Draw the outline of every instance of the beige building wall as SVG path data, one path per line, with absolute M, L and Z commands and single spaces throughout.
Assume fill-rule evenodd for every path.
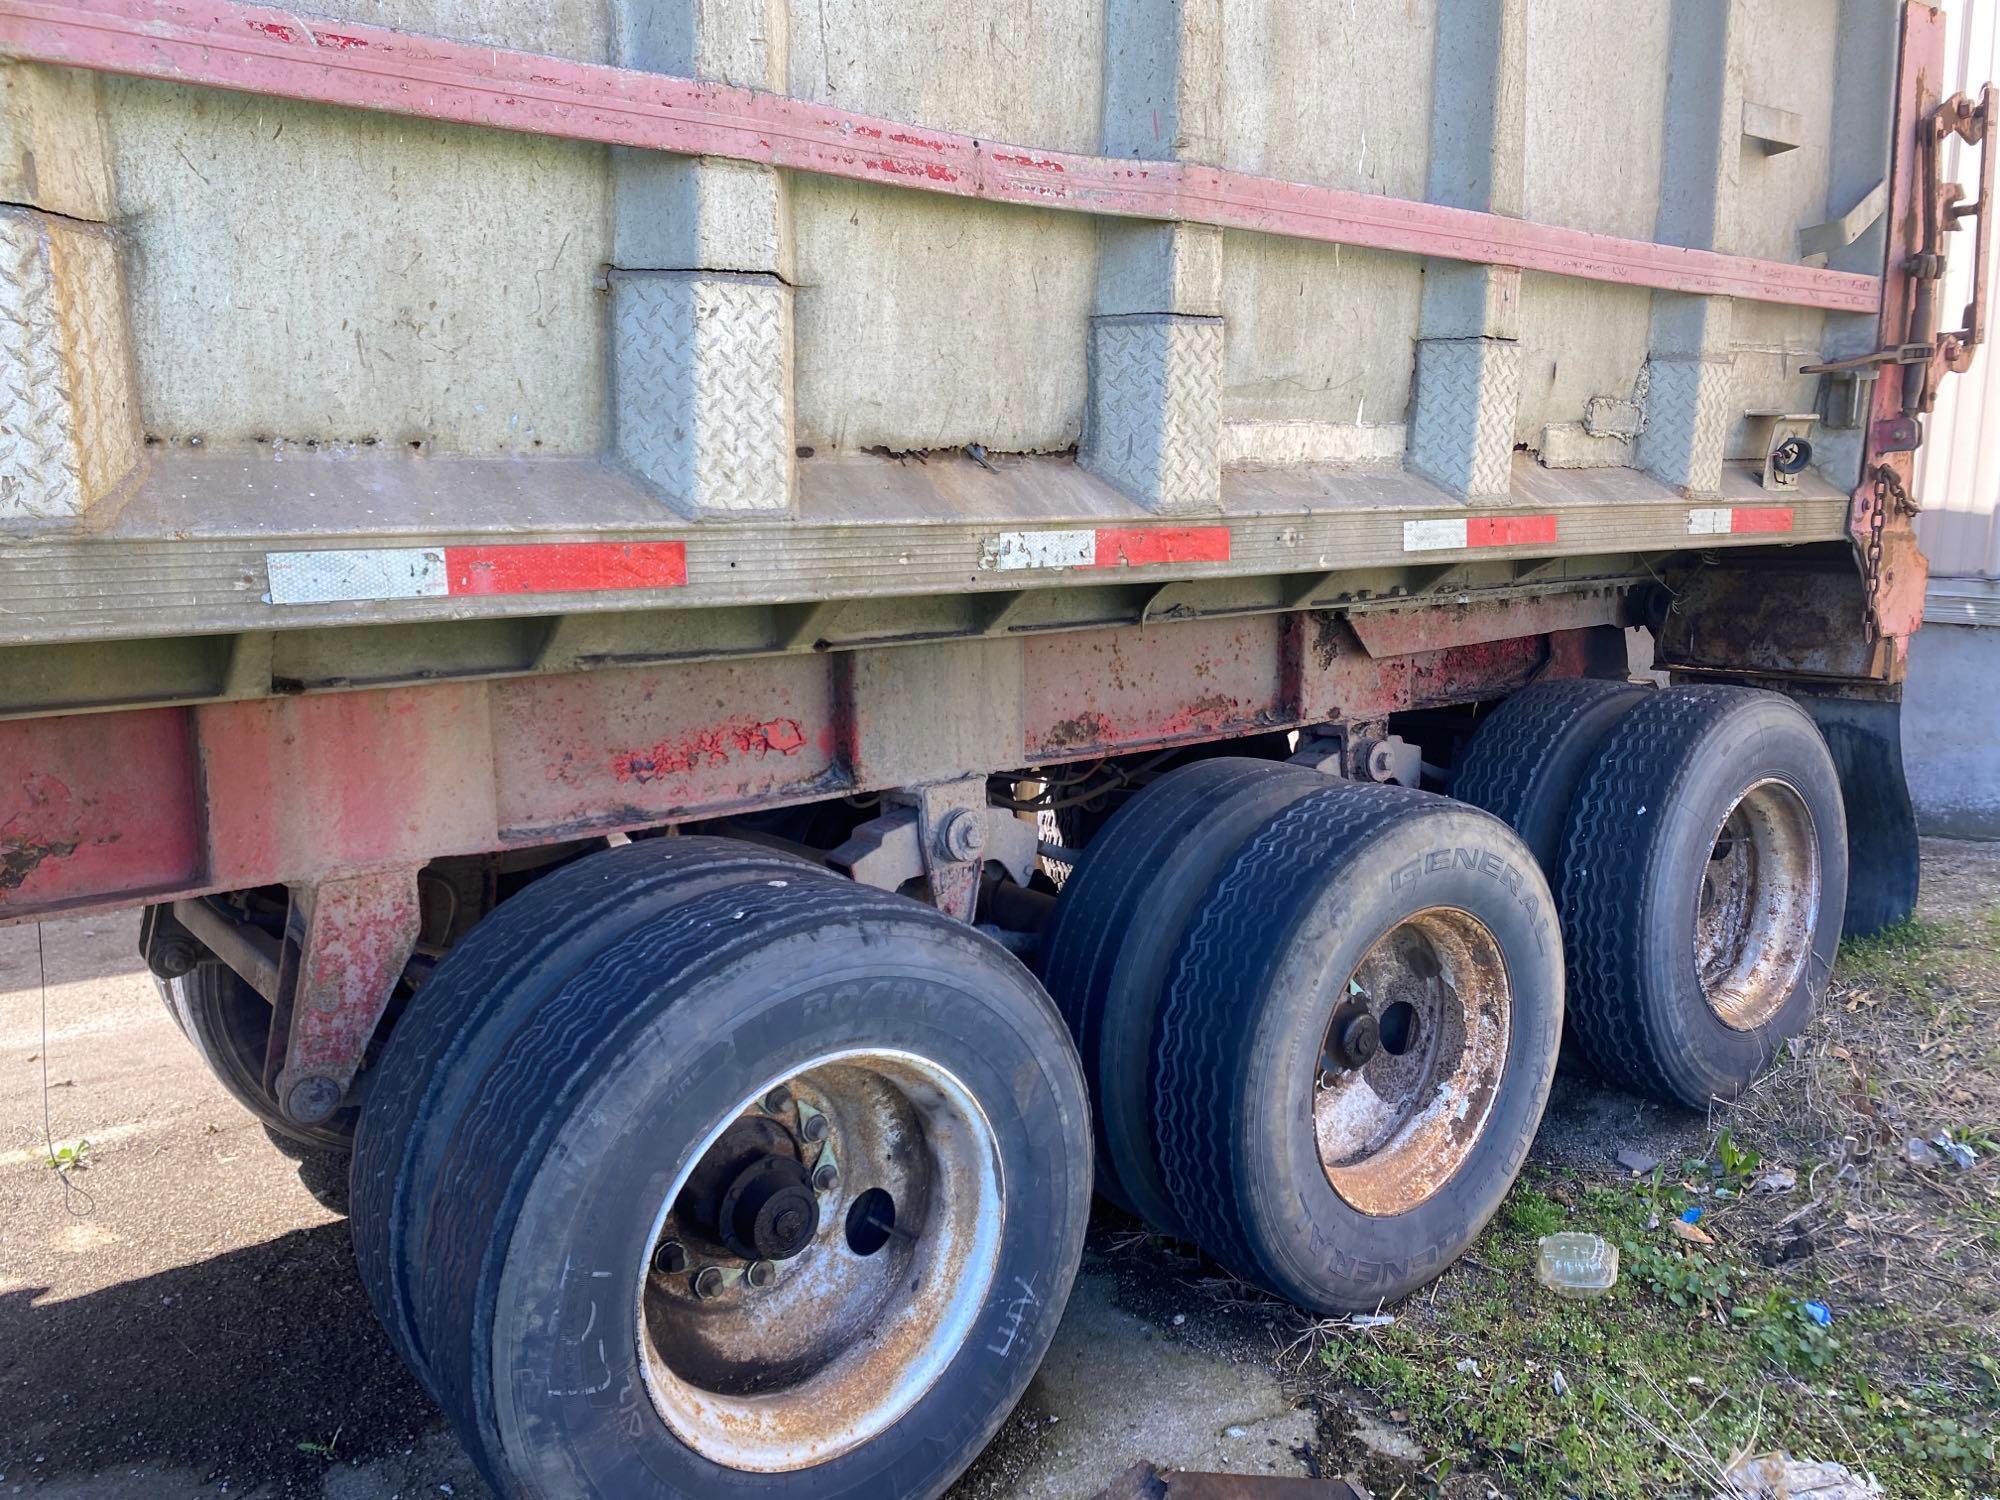
M 1919 492 L 1925 509 L 1916 526 L 1930 563 L 1932 580 L 1926 618 L 1932 622 L 2000 625 L 2000 354 L 1990 344 L 1979 353 L 1971 372 L 1945 380 L 1919 461 Z M 2000 80 L 2000 14 L 1989 0 L 1949 0 L 1946 6 L 1950 72 L 1948 89 L 1975 89 L 1987 80 Z M 1946 320 L 1952 320 L 1969 297 L 1971 243 L 1969 231 L 1955 242 L 1942 301 Z M 1947 149 L 1946 174 L 1971 189 L 1977 185 L 1979 155 L 1954 138 Z M 2000 290 L 2000 266 L 1988 267 L 1989 284 Z

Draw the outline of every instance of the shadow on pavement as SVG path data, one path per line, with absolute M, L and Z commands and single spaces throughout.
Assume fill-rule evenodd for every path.
M 29 1286 L 0 1296 L 0 1468 L 10 1480 L 47 1480 L 108 1472 L 131 1465 L 179 1469 L 240 1492 L 259 1482 L 317 1494 L 329 1465 L 402 1452 L 439 1427 L 440 1415 L 389 1347 L 357 1280 L 344 1222 L 289 1232 L 263 1243 L 60 1302 L 37 1302 L 46 1289 Z

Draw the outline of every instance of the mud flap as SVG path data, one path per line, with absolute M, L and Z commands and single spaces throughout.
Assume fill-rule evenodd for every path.
M 1901 702 L 1879 702 L 1798 694 L 1796 699 L 1820 727 L 1837 769 L 1846 811 L 1850 869 L 1844 931 L 1850 937 L 1868 936 L 1912 916 L 1919 889 L 1919 848 L 1913 807 L 1906 782 L 1900 733 Z

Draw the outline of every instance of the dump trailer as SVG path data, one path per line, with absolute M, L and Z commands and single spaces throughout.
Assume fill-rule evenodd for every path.
M 1392 1303 L 1466 1250 L 1521 1166 L 1563 1047 L 1615 1085 L 1696 1107 L 1743 1090 L 1808 1019 L 1840 940 L 1908 913 L 1918 867 L 1896 726 L 1907 647 L 1923 609 L 1909 470 L 1935 390 L 1982 342 L 1985 306 L 1940 307 L 1943 256 L 1988 233 L 1993 95 L 1941 97 L 1942 18 L 1907 0 L 1081 0 L 1049 7 L 951 0 L 346 0 L 342 15 L 221 0 L 0 0 L 0 921 L 142 906 L 141 948 L 185 1037 L 285 1150 L 346 1153 L 358 1273 L 392 1340 L 503 1496 L 935 1496 L 982 1449 L 1034 1373 L 1077 1271 L 1092 1191 L 1282 1297 L 1326 1315 Z

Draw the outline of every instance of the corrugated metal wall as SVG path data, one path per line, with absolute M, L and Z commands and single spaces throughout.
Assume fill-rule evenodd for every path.
M 1930 560 L 1932 580 L 1927 619 L 1944 622 L 2000 624 L 2000 352 L 1989 344 L 1969 373 L 1945 380 L 1920 459 L 1919 486 L 1925 509 L 1917 529 Z M 1991 0 L 1947 0 L 1948 39 L 1953 71 L 1950 89 L 1975 89 L 1987 80 L 2000 79 L 2000 16 Z M 1970 233 L 1956 245 L 1943 300 L 1946 319 L 1953 319 L 1969 297 Z M 1947 176 L 1971 189 L 1977 186 L 1978 156 L 1954 138 L 1948 147 Z M 1994 286 L 2000 290 L 2000 269 L 1988 271 Z

